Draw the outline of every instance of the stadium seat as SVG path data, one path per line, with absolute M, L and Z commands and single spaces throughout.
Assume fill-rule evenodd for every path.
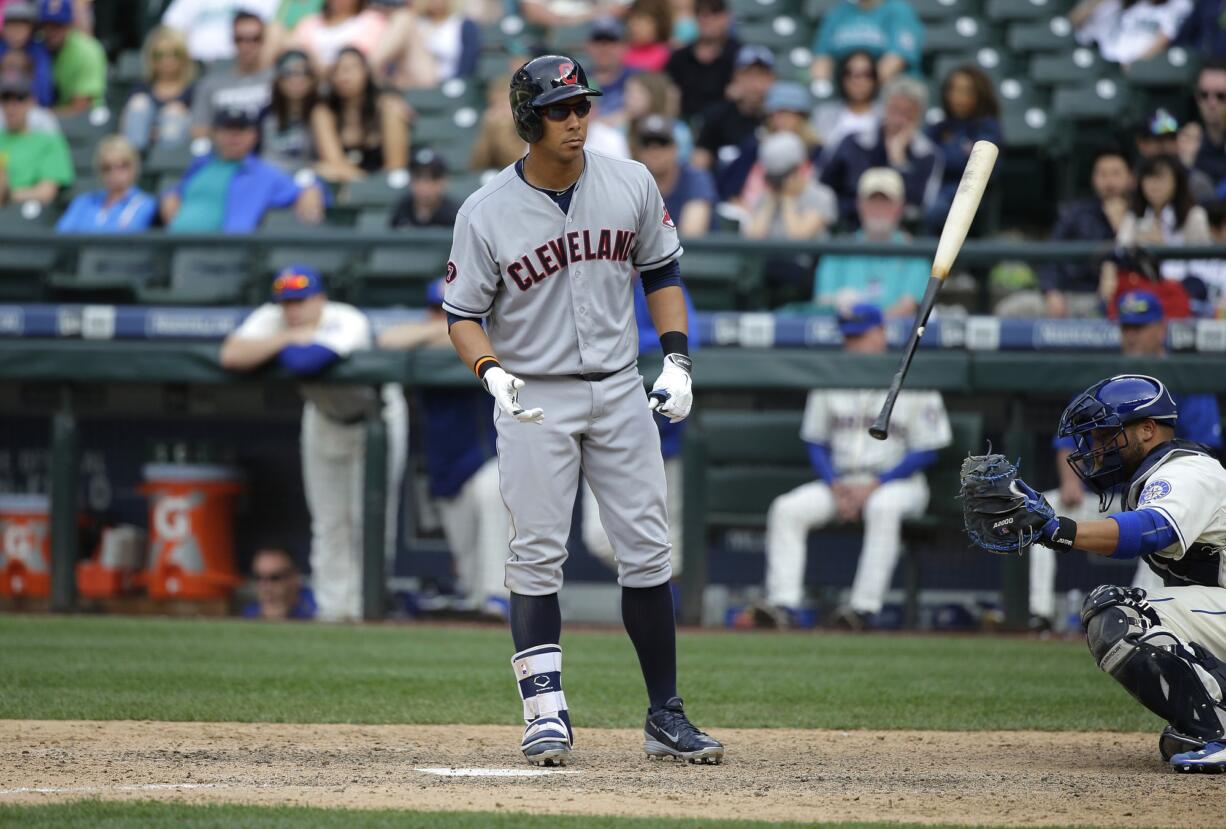
M 483 173 L 462 173 L 450 176 L 447 194 L 458 203 L 461 203 L 471 194 L 481 187 Z
M 805 15 L 808 19 L 819 23 L 830 10 L 846 0 L 803 0 L 803 10 Z
M 696 307 L 702 310 L 730 310 L 758 304 L 750 300 L 761 296 L 761 263 L 756 258 L 725 251 L 692 250 L 685 253 L 684 268 L 686 286 Z
M 355 258 L 357 250 L 344 247 L 331 247 L 295 245 L 270 247 L 265 256 L 265 273 L 270 276 L 288 266 L 301 264 L 316 268 L 329 280 L 343 280 L 346 274 L 351 261 Z
M 42 244 L 23 245 L 19 243 L 5 242 L 0 261 L 0 299 L 11 301 L 37 301 L 43 298 L 45 275 L 53 269 L 59 256 L 59 248 Z M 0 208 L 0 226 L 8 230 L 37 229 L 46 228 L 54 223 L 56 216 L 53 210 L 35 205 L 12 204 Z
M 1006 42 L 1010 50 L 1016 53 L 1051 52 L 1068 52 L 1077 47 L 1072 32 L 1072 27 L 1067 18 L 1059 16 L 1050 19 L 1020 22 L 1009 25 L 1006 36 Z
M 147 304 L 175 304 L 208 305 L 240 304 L 248 301 L 249 273 L 249 256 L 246 248 L 215 247 L 208 248 L 182 247 L 175 250 L 171 260 L 169 286 L 137 286 L 138 301 Z
M 112 83 L 119 83 L 134 85 L 142 82 L 144 74 L 143 56 L 139 50 L 128 50 L 120 53 L 113 66 L 110 79 Z
M 795 10 L 796 4 L 790 3 L 783 0 L 730 0 L 728 5 L 738 25 L 742 22 L 768 20 L 784 13 L 789 13 Z M 740 38 L 742 42 L 757 42 L 745 37 L 741 34 Z
M 1070 0 L 987 0 L 985 15 L 986 19 L 999 23 L 1023 20 L 1045 20 L 1068 11 L 1072 4 Z
M 388 230 L 390 226 L 391 211 L 382 209 L 363 209 L 358 213 L 355 224 L 357 232 L 364 233 L 380 232 Z
M 355 208 L 362 209 L 372 207 L 389 208 L 397 204 L 406 192 L 407 178 L 402 181 L 390 180 L 387 174 L 370 174 L 363 179 L 347 184 L 340 200 L 342 204 Z
M 146 286 L 153 282 L 158 271 L 158 257 L 152 248 L 113 247 L 83 247 L 78 254 L 75 271 L 69 273 L 51 274 L 49 284 L 55 297 L 60 300 L 81 302 L 85 301 L 126 303 L 133 301 L 140 286 Z
M 463 106 L 482 106 L 483 91 L 477 85 L 461 79 L 452 79 L 436 87 L 409 90 L 405 94 L 406 101 L 421 115 L 451 111 Z
M 977 0 L 911 0 L 910 4 L 920 19 L 928 24 L 946 20 L 955 17 L 971 15 L 977 15 L 979 11 L 979 4 Z
M 98 107 L 87 111 L 58 117 L 65 138 L 71 147 L 84 146 L 94 148 L 100 140 L 115 128 L 110 111 L 104 107 Z
M 1035 103 L 1021 107 L 1008 107 L 1003 110 L 1001 122 L 1004 143 L 1006 147 L 1012 150 L 1029 149 L 1051 150 L 1057 126 L 1047 107 Z
M 996 44 L 996 36 L 992 29 L 984 22 L 972 16 L 967 15 L 926 26 L 923 47 L 924 55 L 948 52 L 965 52 Z
M 96 153 L 96 146 L 88 144 L 79 144 L 75 145 L 70 145 L 69 151 L 75 175 L 86 175 L 93 171 L 93 164 Z
M 802 412 L 798 410 L 763 411 L 737 411 L 710 409 L 702 413 L 700 427 L 706 439 L 708 468 L 706 478 L 707 521 L 715 525 L 764 526 L 767 509 L 774 498 L 813 479 L 806 449 L 800 435 Z
M 1031 80 L 1038 84 L 1052 86 L 1074 83 L 1080 81 L 1090 82 L 1103 75 L 1106 70 L 1106 65 L 1095 50 L 1084 48 L 1077 48 L 1070 52 L 1031 55 L 1028 74 Z
M 192 163 L 194 157 L 188 144 L 169 145 L 157 144 L 150 148 L 144 163 L 144 172 L 152 176 L 158 176 L 169 175 L 177 177 L 182 175 Z
M 932 81 L 938 92 L 932 99 L 932 103 L 939 103 L 939 86 L 952 70 L 967 64 L 971 64 L 981 69 L 996 84 L 1014 72 L 1006 54 L 994 47 L 988 46 L 969 53 L 939 54 L 933 64 Z
M 426 285 L 444 274 L 450 247 L 449 243 L 408 246 L 376 246 L 368 261 L 356 267 L 346 290 L 347 300 L 361 305 L 376 306 L 406 305 L 417 307 L 424 305 Z
M 1059 87 L 1054 91 L 1052 109 L 1055 116 L 1071 121 L 1116 121 L 1128 111 L 1128 86 L 1108 78 L 1101 78 L 1093 83 L 1067 87 Z
M 775 52 L 788 53 L 793 47 L 808 47 L 813 41 L 814 31 L 795 17 L 781 15 L 762 20 L 739 23 L 737 29 L 738 35 L 745 42 L 767 47 Z
M 1187 51 L 1180 47 L 1173 47 L 1151 60 L 1134 62 L 1129 67 L 1127 76 L 1130 84 L 1140 88 L 1167 88 L 1183 90 L 1190 86 L 1197 70 L 1197 65 L 1190 57 Z
M 464 134 L 463 139 L 441 144 L 433 147 L 434 151 L 443 159 L 452 174 L 462 173 L 470 169 L 469 165 L 472 152 L 472 131 Z

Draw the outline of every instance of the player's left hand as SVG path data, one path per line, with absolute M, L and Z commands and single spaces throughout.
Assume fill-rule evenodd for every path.
M 1000 454 L 970 455 L 962 462 L 959 498 L 963 501 L 964 526 L 971 539 L 977 546 L 994 553 L 1017 552 L 1033 543 L 1049 544 L 1053 529 L 1058 523 L 1053 509 L 1043 496 L 1020 479 L 1016 466 Z
M 690 412 L 693 400 L 690 369 L 693 362 L 687 357 L 680 354 L 670 354 L 665 357 L 662 371 L 656 380 L 648 397 L 650 409 L 667 417 L 671 423 L 677 423 L 685 419 Z

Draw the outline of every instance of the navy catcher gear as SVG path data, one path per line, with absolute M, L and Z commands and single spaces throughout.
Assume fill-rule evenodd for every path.
M 575 58 L 562 55 L 546 55 L 535 58 L 524 65 L 513 75 L 510 85 L 510 101 L 517 135 L 530 145 L 540 140 L 544 129 L 539 109 L 572 98 L 586 96 L 601 96 L 601 92 L 590 87 L 584 70 Z
M 1163 383 L 1155 378 L 1143 375 L 1119 375 L 1096 383 L 1076 398 L 1063 412 L 1058 429 L 1059 437 L 1072 437 L 1076 447 L 1066 461 L 1084 483 L 1103 500 L 1103 512 L 1109 504 L 1114 488 L 1128 481 L 1130 474 L 1125 468 L 1119 451 L 1128 445 L 1124 425 L 1152 418 L 1174 428 L 1177 420 L 1176 404 Z

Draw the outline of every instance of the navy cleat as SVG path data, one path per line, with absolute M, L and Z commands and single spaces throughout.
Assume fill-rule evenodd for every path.
M 564 766 L 571 755 L 571 738 L 565 723 L 558 717 L 541 717 L 527 725 L 521 744 L 521 749 L 526 759 L 533 765 L 547 767 Z
M 1195 773 L 1218 774 L 1226 770 L 1226 742 L 1218 741 L 1207 742 L 1202 749 L 1176 754 L 1170 758 L 1170 764 L 1176 773 Z
M 687 760 L 691 763 L 720 764 L 724 754 L 724 746 L 694 726 L 685 715 L 681 697 L 672 697 L 662 708 L 648 712 L 645 727 L 645 752 L 650 759 L 670 758 Z

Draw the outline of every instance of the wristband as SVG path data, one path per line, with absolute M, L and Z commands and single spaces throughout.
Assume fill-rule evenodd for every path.
M 484 381 L 484 376 L 487 371 L 496 367 L 501 367 L 498 361 L 493 355 L 486 355 L 477 359 L 474 364 L 473 369 L 478 378 Z
M 662 333 L 659 337 L 660 343 L 665 355 L 677 354 L 688 358 L 689 354 L 688 347 L 688 334 L 678 331 L 669 331 Z
M 1057 516 L 1044 528 L 1044 534 L 1048 539 L 1047 546 L 1059 551 L 1072 550 L 1074 546 L 1077 530 L 1077 522 L 1067 517 Z

